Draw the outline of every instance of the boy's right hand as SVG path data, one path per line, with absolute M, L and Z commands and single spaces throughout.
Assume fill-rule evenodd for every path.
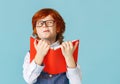
M 50 45 L 44 40 L 39 40 L 37 44 L 37 40 L 34 41 L 34 46 L 36 50 L 36 54 L 34 60 L 36 64 L 41 65 L 43 61 L 44 58 L 48 52 L 49 48 L 50 50 Z

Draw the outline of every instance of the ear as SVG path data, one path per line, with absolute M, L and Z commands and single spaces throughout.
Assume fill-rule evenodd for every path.
M 59 31 L 56 32 L 59 33 Z
M 33 31 L 34 33 L 35 35 L 36 33 L 36 26 Z
M 60 31 L 58 28 L 56 32 L 59 33 Z
M 33 36 L 38 36 L 37 33 L 36 28 L 34 28 L 33 32 Z

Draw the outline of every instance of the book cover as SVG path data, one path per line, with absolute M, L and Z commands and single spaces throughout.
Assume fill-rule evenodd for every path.
M 67 68 L 65 60 L 60 47 L 59 45 L 57 48 L 52 49 L 50 48 L 48 52 L 43 61 L 43 63 L 45 66 L 44 71 L 51 74 L 56 74 L 64 72 L 66 72 Z M 30 61 L 31 63 L 34 58 L 36 53 L 36 51 L 34 45 L 34 40 L 36 40 L 32 37 L 30 37 Z M 73 54 L 75 62 L 77 63 L 78 56 L 78 52 L 79 44 Z M 72 41 L 73 45 L 77 42 L 79 42 L 79 40 L 76 40 Z

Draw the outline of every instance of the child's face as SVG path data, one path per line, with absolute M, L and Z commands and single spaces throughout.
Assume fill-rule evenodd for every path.
M 36 26 L 37 33 L 39 37 L 39 38 L 44 39 L 56 40 L 55 39 L 57 34 L 56 31 L 56 23 L 53 18 L 52 16 L 48 15 L 48 16 L 44 18 L 37 21 Z

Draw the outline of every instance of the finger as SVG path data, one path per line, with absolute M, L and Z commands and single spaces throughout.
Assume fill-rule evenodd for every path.
M 64 48 L 62 47 L 64 46 L 60 45 L 61 50 Z
M 67 48 L 69 48 L 69 43 L 67 42 L 65 42 Z
M 37 45 L 36 42 L 37 42 L 35 38 L 34 42 L 34 46 L 36 50 L 37 49 Z
M 45 49 L 50 48 L 50 44 L 49 46 L 46 42 L 44 45 L 44 47 Z
M 65 49 L 67 45 L 66 46 L 66 42 L 63 42 L 62 45 L 64 49 Z
M 69 48 L 69 43 L 66 41 L 64 44 L 65 48 Z
M 71 49 L 73 49 L 73 45 L 71 41 L 69 41 L 69 45 Z
M 63 45 L 59 46 L 61 47 L 61 50 L 64 57 L 65 49 Z
M 76 49 L 79 43 L 80 42 L 76 42 L 74 46 L 74 51 Z
M 72 49 L 73 48 L 72 44 L 73 43 L 69 41 L 67 42 L 66 43 L 67 47 L 66 45 L 67 49 Z
M 46 50 L 49 50 L 50 49 L 50 45 L 47 45 L 46 48 Z
M 42 40 L 39 40 L 38 45 L 38 46 L 42 45 Z
M 64 49 L 64 43 L 62 43 L 61 46 L 60 45 L 62 52 Z
M 40 40 L 39 45 L 42 49 L 43 48 L 45 47 L 45 41 L 44 40 Z
M 48 41 L 47 43 L 44 39 L 43 42 L 43 48 L 47 48 L 49 46 Z

